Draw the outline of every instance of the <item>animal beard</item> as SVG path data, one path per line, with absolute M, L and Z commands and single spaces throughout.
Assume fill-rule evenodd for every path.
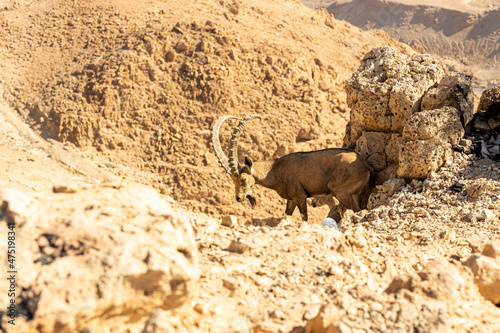
M 256 200 L 255 197 L 254 197 L 251 195 L 247 195 L 247 197 L 249 201 L 252 208 L 255 208 L 256 204 Z

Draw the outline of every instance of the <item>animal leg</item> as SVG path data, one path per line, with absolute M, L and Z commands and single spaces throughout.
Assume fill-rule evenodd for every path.
M 308 220 L 307 209 L 307 198 L 303 198 L 303 199 L 299 201 L 298 206 L 299 210 L 301 214 L 303 222 Z
M 355 193 L 351 195 L 352 207 L 353 211 L 357 212 L 361 210 L 360 201 L 360 193 Z
M 337 223 L 340 223 L 341 219 L 341 215 L 338 213 L 339 207 L 339 205 L 334 205 L 330 210 L 327 217 L 334 219 Z
M 285 212 L 285 216 L 291 216 L 297 205 L 296 204 L 294 200 L 287 200 L 287 204 Z

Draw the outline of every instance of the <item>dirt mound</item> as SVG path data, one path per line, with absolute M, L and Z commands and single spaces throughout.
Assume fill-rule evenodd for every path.
M 292 151 L 339 146 L 348 117 L 342 83 L 368 49 L 375 44 L 389 44 L 402 51 L 410 50 L 381 32 L 365 33 L 345 23 L 336 21 L 325 11 L 315 12 L 294 1 L 252 3 L 202 1 L 181 6 L 165 3 L 153 3 L 149 6 L 96 1 L 76 6 L 51 2 L 48 9 L 37 5 L 6 7 L 3 12 L 5 52 L 18 64 L 16 76 L 9 80 L 9 91 L 18 110 L 27 117 L 33 126 L 47 136 L 82 147 L 94 146 L 114 164 L 123 164 L 155 173 L 154 186 L 180 200 L 196 200 L 192 208 L 216 212 L 234 212 L 228 179 L 222 175 L 209 145 L 210 131 L 216 117 L 227 113 L 240 116 L 255 112 L 264 116 L 262 121 L 249 127 L 248 134 L 241 139 L 241 152 L 257 160 L 273 158 Z M 228 143 L 228 131 L 222 130 L 223 145 Z M 24 41 L 19 44 L 14 43 L 14 34 Z M 23 54 L 24 61 L 12 58 L 16 54 Z M 29 33 L 22 30 L 25 25 L 30 27 Z
M 499 41 L 500 31 L 497 23 L 500 19 L 500 3 L 490 0 L 488 4 L 462 1 L 440 1 L 436 2 L 426 1 L 381 1 L 377 0 L 365 1 L 346 1 L 338 0 L 328 6 L 328 11 L 334 14 L 337 19 L 342 19 L 364 29 L 381 29 L 387 32 L 392 36 L 409 45 L 421 48 L 432 54 L 440 57 L 451 69 L 460 71 L 467 70 L 472 72 L 476 79 L 476 83 L 485 83 L 485 81 L 496 81 L 500 72 L 498 60 L 500 54 Z

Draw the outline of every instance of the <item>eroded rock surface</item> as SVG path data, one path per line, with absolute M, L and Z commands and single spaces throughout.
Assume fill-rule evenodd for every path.
M 389 47 L 376 47 L 366 54 L 359 68 L 346 83 L 347 101 L 352 111 L 351 118 L 344 141 L 346 145 L 355 149 L 364 156 L 377 173 L 376 183 L 380 184 L 396 176 L 404 178 L 424 178 L 437 169 L 450 157 L 452 145 L 456 144 L 464 134 L 464 126 L 471 123 L 473 108 L 473 98 L 470 75 L 459 73 L 445 74 L 443 67 L 437 60 L 427 55 L 414 53 L 410 58 Z
M 409 57 L 396 51 L 391 47 L 376 47 L 366 54 L 361 65 L 351 78 L 346 81 L 347 102 L 351 110 L 351 133 L 350 142 L 355 142 L 361 135 L 363 131 L 401 132 L 406 122 L 413 113 L 420 110 L 420 101 L 425 92 L 444 76 L 444 68 L 436 59 L 428 55 L 415 53 Z
M 179 307 L 193 296 L 198 278 L 197 263 L 197 251 L 191 227 L 185 218 L 171 209 L 168 203 L 159 197 L 155 190 L 136 185 L 115 188 L 96 186 L 70 193 L 30 195 L 17 191 L 5 189 L 0 190 L 1 213 L 0 228 L 5 235 L 8 221 L 14 223 L 17 234 L 17 245 L 19 278 L 17 289 L 24 304 L 17 304 L 21 314 L 15 327 L 5 324 L 4 328 L 9 332 L 15 328 L 25 332 L 64 332 L 115 326 L 122 320 L 129 320 L 132 315 L 138 320 L 142 317 L 147 318 L 154 309 L 170 310 Z M 5 254 L 2 250 L 0 259 L 6 263 Z M 5 286 L 6 280 L 2 279 L 2 289 L 6 290 Z

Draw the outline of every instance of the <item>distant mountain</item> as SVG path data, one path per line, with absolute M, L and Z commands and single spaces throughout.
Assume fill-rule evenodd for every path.
M 484 1 L 437 1 L 422 0 L 418 1 L 400 0 L 344 0 L 324 1 L 312 1 L 303 2 L 312 7 L 319 8 L 321 3 L 338 19 L 347 21 L 365 30 L 376 29 L 382 29 L 394 37 L 420 51 L 424 50 L 440 57 L 451 69 L 469 71 L 473 73 L 477 82 L 495 82 L 500 76 L 500 1 L 496 0 Z

